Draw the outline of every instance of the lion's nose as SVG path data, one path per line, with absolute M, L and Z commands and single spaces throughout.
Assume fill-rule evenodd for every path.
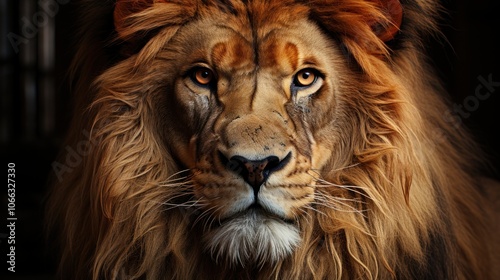
M 234 156 L 230 158 L 230 162 L 235 163 L 236 166 L 239 167 L 240 176 L 254 189 L 255 194 L 257 194 L 259 190 L 261 185 L 266 181 L 268 177 L 275 167 L 279 164 L 280 160 L 277 156 L 270 156 L 264 159 L 258 160 L 250 160 L 244 157 L 240 156 Z
M 273 155 L 259 160 L 251 160 L 245 157 L 237 155 L 231 157 L 228 161 L 222 153 L 221 154 L 222 161 L 227 163 L 226 167 L 239 175 L 253 188 L 255 195 L 259 192 L 261 186 L 267 179 L 271 173 L 281 169 L 287 164 L 290 158 L 290 153 L 282 160 L 279 159 L 279 157 Z

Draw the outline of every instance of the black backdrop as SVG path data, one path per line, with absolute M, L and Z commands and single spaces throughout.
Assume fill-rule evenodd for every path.
M 43 239 L 42 205 L 46 189 L 46 179 L 57 151 L 61 146 L 61 140 L 67 128 L 70 114 L 69 91 L 64 81 L 73 51 L 71 47 L 75 17 L 79 12 L 69 0 L 57 0 L 58 8 L 52 8 L 48 18 L 36 17 L 41 8 L 36 0 L 0 0 L 1 86 L 0 152 L 4 177 L 0 193 L 2 218 L 0 225 L 0 275 L 5 274 L 10 279 L 50 279 L 55 266 L 51 257 L 52 248 L 45 245 Z M 500 137 L 498 133 L 500 126 L 500 86 L 486 87 L 482 79 L 500 82 L 500 57 L 498 53 L 499 45 L 497 41 L 500 34 L 500 19 L 498 15 L 498 4 L 495 0 L 455 1 L 447 0 L 442 3 L 449 11 L 442 23 L 442 28 L 449 42 L 432 42 L 428 45 L 432 61 L 450 93 L 453 104 L 464 108 L 462 120 L 474 133 L 489 155 L 494 166 L 500 170 Z M 6 262 L 8 251 L 7 207 L 7 171 L 9 162 L 15 163 L 16 181 L 16 274 L 8 272 Z M 39 21 L 40 25 L 31 30 L 23 30 L 23 18 Z M 481 100 L 475 99 L 477 86 L 490 90 L 490 94 Z M 25 35 L 29 42 L 17 41 L 19 53 L 12 44 L 13 34 Z M 500 178 L 498 171 L 491 175 Z

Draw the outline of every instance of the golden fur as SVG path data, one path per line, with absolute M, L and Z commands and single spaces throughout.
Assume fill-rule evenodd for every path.
M 139 1 L 123 0 L 115 4 L 110 1 L 81 1 L 85 6 L 80 46 L 74 65 L 74 85 L 78 106 L 66 147 L 87 146 L 79 163 L 67 168 L 67 149 L 61 155 L 48 205 L 49 227 L 61 251 L 58 275 L 66 279 L 466 279 L 489 279 L 490 275 L 485 215 L 479 175 L 480 153 L 463 129 L 452 126 L 442 115 L 447 109 L 439 82 L 424 60 L 423 40 L 436 32 L 437 3 L 431 0 L 404 1 L 401 24 L 401 7 L 398 1 L 328 0 L 246 0 Z

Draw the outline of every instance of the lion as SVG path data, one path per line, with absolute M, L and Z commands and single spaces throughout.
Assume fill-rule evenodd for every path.
M 70 279 L 495 279 L 498 275 L 496 232 L 492 228 L 494 215 L 489 206 L 497 183 L 483 179 L 484 157 L 470 133 L 443 117 L 450 103 L 438 78 L 428 63 L 424 47 L 427 39 L 438 34 L 439 6 L 435 0 L 182 0 L 120 0 L 116 1 L 82 1 L 80 39 L 72 70 L 76 110 L 65 146 L 81 152 L 81 161 L 61 169 L 68 156 L 61 152 L 47 206 L 49 236 L 58 242 L 59 259 L 58 278 Z

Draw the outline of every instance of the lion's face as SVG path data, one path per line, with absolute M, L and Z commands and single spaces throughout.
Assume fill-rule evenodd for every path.
M 194 187 L 194 199 L 202 208 L 203 218 L 208 219 L 211 226 L 203 235 L 208 248 L 218 255 L 228 256 L 232 261 L 246 261 L 253 259 L 275 261 L 289 254 L 301 240 L 297 222 L 315 198 L 315 175 L 329 158 L 333 144 L 331 124 L 335 118 L 335 89 L 339 75 L 331 65 L 341 65 L 338 52 L 316 26 L 305 18 L 293 18 L 293 22 L 275 21 L 262 26 L 253 26 L 244 22 L 238 23 L 236 17 L 230 22 L 216 20 L 223 15 L 213 15 L 183 26 L 158 57 L 169 58 L 175 53 L 176 60 L 156 62 L 168 72 L 178 71 L 168 77 L 173 93 L 160 99 L 157 110 L 169 112 L 168 120 L 175 120 L 174 124 L 165 122 L 160 127 L 169 146 L 181 163 L 192 171 Z
M 112 1 L 82 1 L 89 6 L 86 26 L 74 69 L 79 109 L 70 133 L 66 150 L 90 143 L 79 168 L 60 168 L 47 215 L 55 232 L 61 226 L 61 248 L 60 279 L 202 279 L 209 278 L 228 279 L 488 279 L 484 273 L 485 236 L 480 232 L 482 199 L 475 188 L 476 153 L 472 141 L 442 118 L 447 106 L 441 101 L 436 79 L 424 62 L 421 36 L 433 31 L 437 4 L 430 0 L 310 0 L 120 0 Z M 72 153 L 60 158 L 73 159 Z M 109 26 L 112 12 L 114 26 Z

